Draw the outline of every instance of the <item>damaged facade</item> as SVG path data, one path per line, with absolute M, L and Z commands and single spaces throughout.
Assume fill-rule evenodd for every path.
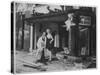
M 23 15 L 23 23 L 22 28 L 21 30 L 23 31 L 21 37 L 23 38 L 24 36 L 24 39 L 20 42 L 22 43 L 19 43 L 21 47 L 18 49 L 26 49 L 30 51 L 34 50 L 36 49 L 36 45 L 38 38 L 42 35 L 40 34 L 48 28 L 50 28 L 52 32 L 54 40 L 54 46 L 57 47 L 67 48 L 69 49 L 70 47 L 71 51 L 70 54 L 73 55 L 80 56 L 82 53 L 83 50 L 83 56 L 85 51 L 85 55 L 89 55 L 88 56 L 92 54 L 93 55 L 97 55 L 95 54 L 96 52 L 96 45 L 95 47 L 96 41 L 95 43 L 96 36 L 95 38 L 96 32 L 96 15 L 95 15 L 96 13 L 95 8 L 87 7 L 80 7 L 77 9 L 73 8 L 75 7 L 67 6 L 68 7 L 64 6 L 63 6 L 62 10 L 58 11 L 60 10 L 55 9 L 55 11 L 50 11 L 48 8 L 49 12 L 50 13 L 45 14 L 35 13 L 31 14 L 32 16 L 28 18 L 27 19 L 27 15 Z M 75 26 L 71 26 L 71 31 L 67 31 L 66 28 L 63 27 L 64 24 L 65 26 L 65 21 L 66 21 L 68 17 L 68 13 L 74 13 L 75 15 L 74 19 L 76 24 Z M 66 7 L 66 9 L 63 8 Z M 21 32 L 20 30 L 19 34 Z M 19 47 L 18 45 L 17 48 Z M 23 35 L 24 34 L 26 35 Z

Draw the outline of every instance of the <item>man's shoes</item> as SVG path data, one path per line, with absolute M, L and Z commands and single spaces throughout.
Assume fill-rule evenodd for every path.
M 34 63 L 42 63 L 40 62 L 42 61 L 38 60 Z
M 45 65 L 49 65 L 45 62 L 41 62 Z

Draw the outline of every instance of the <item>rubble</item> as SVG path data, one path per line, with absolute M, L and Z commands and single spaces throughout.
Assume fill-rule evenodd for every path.
M 91 67 L 89 65 L 93 64 L 92 63 L 88 61 L 82 62 L 84 61 L 80 61 L 82 59 L 80 58 L 67 55 L 65 56 L 68 58 L 64 58 L 65 54 L 64 56 L 62 52 L 57 54 L 56 53 L 57 60 L 52 60 L 52 61 L 50 64 L 48 61 L 47 65 L 45 65 L 41 63 L 35 63 L 36 59 L 35 54 L 34 52 L 33 55 L 28 55 L 28 53 L 18 51 L 16 55 L 16 72 L 18 73 L 29 72 L 33 72 L 48 71 L 59 71 L 70 70 L 85 69 L 88 67 Z M 76 62 L 76 59 L 78 60 L 81 62 Z

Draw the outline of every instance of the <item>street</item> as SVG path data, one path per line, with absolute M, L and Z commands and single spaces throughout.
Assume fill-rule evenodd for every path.
M 80 58 L 76 58 L 71 56 L 67 56 L 69 57 L 66 59 L 55 60 L 50 63 L 49 64 L 49 61 L 47 65 L 45 65 L 41 63 L 39 63 L 35 64 L 36 58 L 35 53 L 37 52 L 34 50 L 33 54 L 29 54 L 28 52 L 22 51 L 16 51 L 16 62 L 15 60 L 16 64 L 16 73 L 21 73 L 34 72 L 49 71 L 60 71 L 71 70 L 75 70 L 86 69 L 87 67 L 87 65 L 88 67 L 91 62 L 85 62 L 79 61 L 81 62 L 75 62 L 75 60 L 82 60 Z

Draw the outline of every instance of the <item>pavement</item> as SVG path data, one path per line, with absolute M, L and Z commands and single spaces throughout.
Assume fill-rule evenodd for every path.
M 16 61 L 15 65 L 16 73 L 24 73 L 37 72 L 41 72 L 48 71 L 46 72 L 50 71 L 49 72 L 55 71 L 59 71 L 74 70 L 87 69 L 87 65 L 88 67 L 91 62 L 87 61 L 89 62 L 85 62 L 79 61 L 81 62 L 75 62 L 75 60 L 82 60 L 80 58 L 76 58 L 72 56 L 66 56 L 69 58 L 63 59 L 55 60 L 50 63 L 49 64 L 49 61 L 47 65 L 45 65 L 41 63 L 37 63 L 36 65 L 35 61 L 36 63 L 36 55 L 35 57 L 36 51 L 34 50 L 35 51 L 31 54 L 27 52 L 23 51 L 16 51 L 16 56 L 15 61 Z

